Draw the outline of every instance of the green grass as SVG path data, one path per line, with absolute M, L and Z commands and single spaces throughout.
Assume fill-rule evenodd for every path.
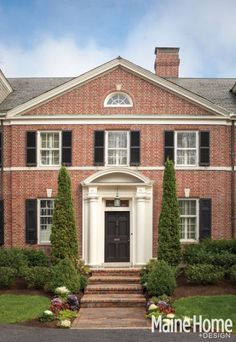
M 204 320 L 204 318 L 210 319 L 214 318 L 231 319 L 233 323 L 233 331 L 236 332 L 236 295 L 221 295 L 217 296 L 198 296 L 182 298 L 175 301 L 176 314 L 178 315 L 191 317 L 194 315 L 199 316 L 197 315 L 202 315 Z
M 48 298 L 43 296 L 25 295 L 14 295 L 8 294 L 6 295 L 0 295 L 0 323 L 14 323 L 23 322 L 29 320 L 34 319 L 41 315 L 44 310 L 48 309 L 50 302 Z

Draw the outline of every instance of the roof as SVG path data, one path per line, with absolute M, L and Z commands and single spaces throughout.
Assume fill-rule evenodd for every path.
M 54 93 L 59 93 L 79 84 L 85 80 L 87 80 L 113 67 L 120 65 L 125 67 L 129 70 L 133 71 L 140 75 L 144 76 L 148 79 L 166 88 L 174 91 L 186 97 L 206 106 L 210 106 L 216 111 L 232 111 L 236 114 L 236 96 L 230 91 L 236 82 L 236 78 L 217 78 L 213 79 L 199 78 L 162 78 L 157 76 L 153 73 L 138 66 L 122 58 L 116 58 L 116 59 L 106 63 L 84 74 L 74 78 L 70 77 L 48 78 L 7 78 L 14 91 L 0 104 L 0 112 L 14 111 L 25 103 L 34 104 L 42 100 L 39 98 L 49 98 L 55 95 Z
M 235 113 L 236 113 L 236 95 L 230 91 L 236 82 L 236 78 L 180 78 L 176 79 L 176 78 L 169 79 L 169 80 L 180 86 L 189 90 L 197 94 L 226 109 Z

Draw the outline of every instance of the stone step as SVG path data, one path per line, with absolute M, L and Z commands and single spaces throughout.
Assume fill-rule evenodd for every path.
M 82 308 L 103 307 L 144 307 L 146 303 L 146 301 L 143 295 L 139 294 L 113 294 L 105 295 L 105 296 L 101 294 L 85 294 L 81 299 L 81 306 Z
M 140 277 L 134 276 L 123 276 L 125 275 L 119 276 L 106 276 L 108 275 L 102 276 L 104 275 L 94 276 L 92 275 L 89 279 L 89 284 L 126 284 L 140 284 Z
M 95 276 L 136 276 L 136 277 L 140 276 L 141 268 L 101 268 L 97 269 L 91 269 L 92 275 Z
M 89 284 L 86 289 L 85 292 L 85 294 L 121 294 L 119 293 L 128 294 L 132 293 L 141 294 L 142 292 L 142 286 L 139 284 Z

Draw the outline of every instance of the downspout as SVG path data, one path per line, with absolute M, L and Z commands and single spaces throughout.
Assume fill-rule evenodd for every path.
M 235 218 L 236 220 L 235 211 L 235 122 L 236 116 L 235 114 L 231 114 L 230 116 L 231 120 L 231 222 L 232 238 L 236 238 L 235 225 Z

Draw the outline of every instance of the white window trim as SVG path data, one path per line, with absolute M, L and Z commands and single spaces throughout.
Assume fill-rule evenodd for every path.
M 199 199 L 197 198 L 188 198 L 182 197 L 184 198 L 178 198 L 178 201 L 182 200 L 187 201 L 196 201 L 196 239 L 180 239 L 180 242 L 183 243 L 195 243 L 199 242 Z M 190 217 L 190 215 L 187 215 L 187 217 Z M 194 216 L 195 218 L 195 215 Z
M 55 204 L 55 198 L 39 198 L 41 199 L 37 199 L 37 237 L 38 245 L 51 245 L 51 241 L 50 240 L 48 241 L 40 241 L 40 211 L 41 205 L 40 207 L 40 202 L 44 200 L 53 200 Z
M 175 131 L 174 134 L 174 148 L 175 162 L 175 166 L 178 168 L 191 168 L 198 167 L 199 165 L 199 132 L 197 131 L 189 130 L 191 131 L 185 130 L 181 130 L 183 131 Z M 184 164 L 177 164 L 177 150 L 181 148 L 177 148 L 177 137 L 178 133 L 195 133 L 196 135 L 196 162 L 194 165 Z M 190 150 L 192 149 L 193 151 L 193 148 L 189 148 Z
M 61 164 L 62 146 L 62 131 L 54 130 L 56 131 L 51 130 L 49 131 L 45 130 L 41 130 L 43 131 L 37 131 L 37 166 L 41 167 L 45 167 L 49 168 L 62 165 Z M 41 133 L 59 133 L 59 164 L 55 164 L 47 165 L 41 164 L 41 136 L 40 138 Z
M 129 166 L 130 164 L 130 131 L 124 130 L 107 130 L 109 131 L 105 131 L 105 166 L 110 167 L 122 167 Z M 108 164 L 108 133 L 111 132 L 115 132 L 113 133 L 120 132 L 126 132 L 127 134 L 127 164 Z
M 104 107 L 133 107 L 133 102 L 131 97 L 125 92 L 120 91 L 117 91 L 113 92 L 107 95 L 104 101 Z M 119 105 L 112 104 L 108 104 L 109 99 L 115 95 L 117 94 L 122 94 L 126 96 L 130 102 L 130 104 L 117 104 Z

